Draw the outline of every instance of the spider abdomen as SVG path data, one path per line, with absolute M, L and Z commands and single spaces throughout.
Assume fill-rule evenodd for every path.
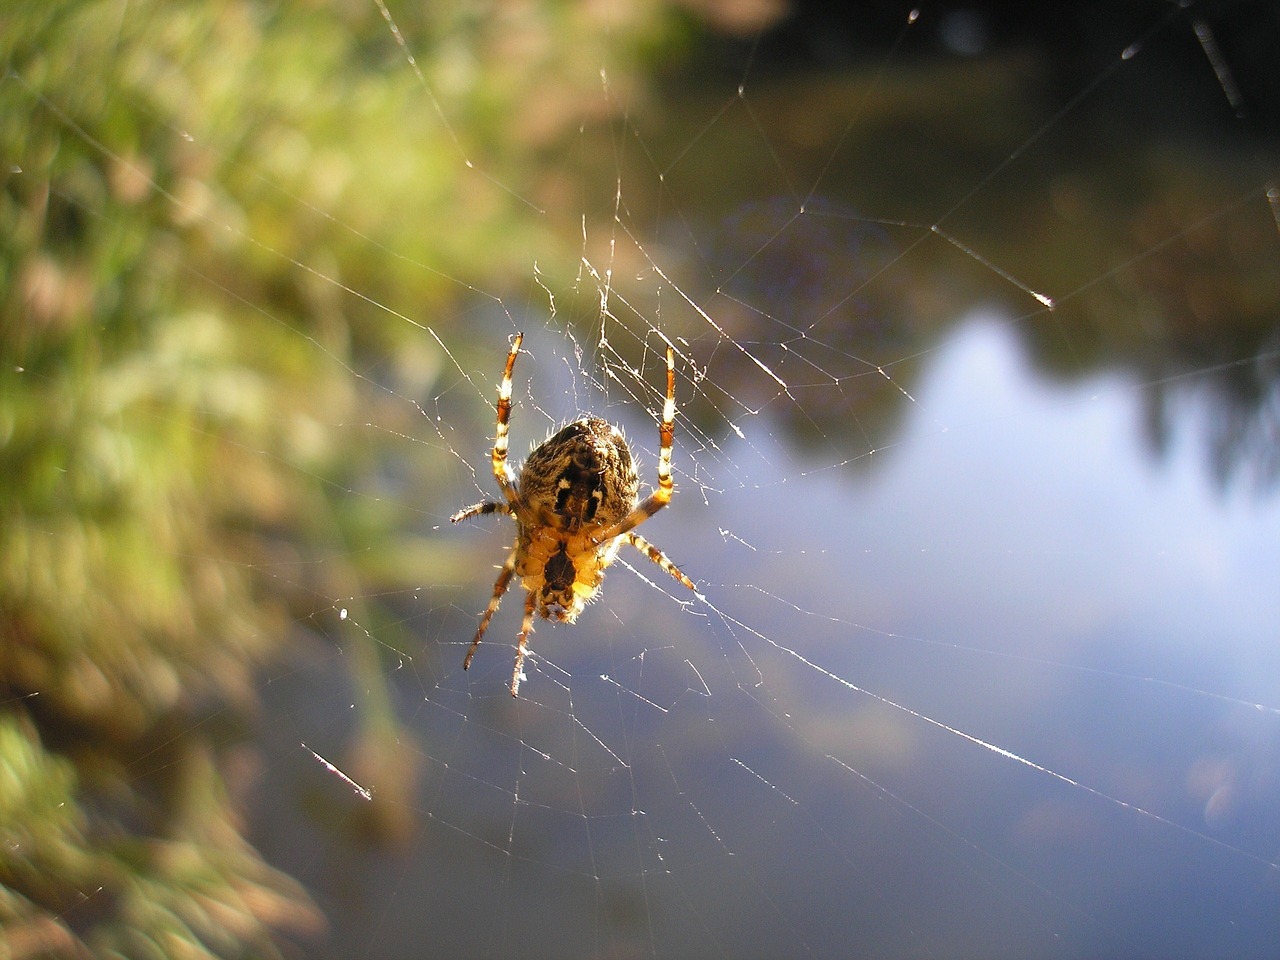
M 601 418 L 585 417 L 568 424 L 535 448 L 526 459 L 521 469 L 517 484 L 520 500 L 526 511 L 540 523 L 565 531 L 576 531 L 585 527 L 609 528 L 627 516 L 638 500 L 639 480 L 632 456 L 620 430 Z

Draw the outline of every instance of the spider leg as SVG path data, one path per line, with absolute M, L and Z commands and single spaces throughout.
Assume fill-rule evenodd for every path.
M 482 501 L 465 508 L 452 515 L 450 519 L 451 523 L 456 523 L 473 516 L 494 513 L 500 513 L 514 515 L 513 507 L 508 503 L 499 503 L 491 501 Z
M 651 560 L 685 586 L 692 590 L 696 590 L 694 583 L 658 548 L 633 531 L 623 534 L 627 541 Z
M 658 512 L 671 501 L 674 487 L 672 476 L 672 450 L 674 433 L 675 397 L 674 354 L 672 346 L 668 346 L 666 351 L 667 387 L 660 430 L 661 445 L 658 468 L 658 487 L 643 501 L 600 538 L 601 542 L 626 534 Z
M 536 604 L 536 594 L 531 590 L 526 594 L 525 610 L 521 630 L 518 636 L 518 642 L 510 690 L 512 697 L 518 696 L 518 690 L 522 674 L 522 669 L 527 650 L 527 639 L 532 630 L 532 625 Z
M 495 582 L 492 596 L 479 624 L 478 629 L 463 662 L 463 669 L 467 670 L 493 616 L 497 610 L 514 574 L 517 554 L 517 548 L 512 548 Z
M 494 445 L 492 449 L 492 468 L 494 477 L 508 504 L 513 506 L 519 501 L 513 473 L 507 462 L 509 421 L 512 405 L 512 374 L 523 337 L 523 333 L 517 333 L 512 340 L 512 346 L 506 362 L 496 405 L 497 424 Z

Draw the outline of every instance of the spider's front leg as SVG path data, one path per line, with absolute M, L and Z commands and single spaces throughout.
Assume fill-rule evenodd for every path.
M 535 594 L 531 589 L 526 596 L 525 608 L 521 631 L 518 635 L 518 642 L 510 690 L 512 696 L 517 698 L 519 686 L 522 676 L 522 669 L 527 650 L 527 639 L 532 630 L 532 625 L 537 599 Z
M 514 574 L 518 549 L 512 548 L 495 582 L 492 596 L 482 617 L 477 631 L 463 662 L 463 669 L 467 670 L 493 616 L 496 612 Z M 462 517 L 458 516 L 455 521 Z
M 628 542 L 662 569 L 667 572 L 683 585 L 696 592 L 696 587 L 690 578 L 686 575 L 658 548 L 638 534 L 633 531 L 624 535 Z

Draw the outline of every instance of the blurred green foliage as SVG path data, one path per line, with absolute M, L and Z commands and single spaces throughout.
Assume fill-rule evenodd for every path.
M 237 830 L 240 717 L 252 714 L 258 670 L 282 653 L 318 598 L 366 594 L 404 543 L 405 518 L 385 502 L 353 496 L 380 460 L 377 439 L 354 442 L 338 425 L 376 421 L 392 439 L 412 397 L 429 389 L 441 364 L 432 330 L 454 336 L 480 290 L 503 290 L 537 260 L 574 259 L 575 172 L 538 159 L 562 154 L 585 116 L 601 119 L 634 96 L 648 58 L 676 35 L 675 20 L 655 1 L 599 7 L 596 3 L 431 3 L 392 8 L 427 83 L 417 77 L 373 1 L 302 4 L 40 0 L 0 11 L 0 177 L 0 909 L 0 956 L 193 957 L 278 955 L 280 934 L 315 935 L 323 922 L 302 889 L 263 863 Z M 396 736 L 373 655 L 354 657 L 367 698 L 365 758 L 393 755 Z M 297 562 L 356 542 L 358 561 Z M 353 371 L 372 369 L 394 393 L 374 389 Z M 599 64 L 610 64 L 606 97 Z

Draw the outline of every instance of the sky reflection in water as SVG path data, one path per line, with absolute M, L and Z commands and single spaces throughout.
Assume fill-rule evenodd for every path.
M 705 529 L 676 548 L 688 566 L 725 585 L 754 584 L 785 600 L 734 615 L 868 694 L 804 671 L 763 669 L 766 688 L 803 704 L 793 723 L 819 757 L 826 750 L 908 805 L 891 858 L 921 866 L 956 848 L 964 869 L 984 874 L 998 857 L 993 889 L 1026 888 L 1008 907 L 1018 918 L 987 949 L 1009 951 L 1018 924 L 1064 923 L 1093 950 L 1112 956 L 1128 939 L 1155 954 L 1221 950 L 1236 930 L 1257 937 L 1238 905 L 1264 902 L 1268 871 L 1241 849 L 1269 857 L 1275 836 L 1280 744 L 1272 714 L 1261 720 L 1252 703 L 1278 704 L 1277 625 L 1280 621 L 1280 504 L 1271 495 L 1213 486 L 1194 416 L 1159 459 L 1144 444 L 1141 386 L 1114 374 L 1071 384 L 1047 384 L 1028 368 L 1007 324 L 975 317 L 934 354 L 901 435 L 857 478 L 821 468 L 802 477 L 779 449 L 769 456 L 786 470 L 751 477 L 761 489 L 726 496 L 714 504 L 715 523 L 756 547 L 748 550 Z M 906 893 L 892 905 L 903 925 L 934 910 Z M 840 925 L 841 896 L 821 885 L 809 893 L 834 911 L 826 923 Z M 868 872 L 882 892 L 895 890 L 883 861 Z M 1039 883 L 1052 893 L 1033 905 L 1016 903 Z M 978 949 L 990 934 L 969 928 L 959 941 Z M 1264 941 L 1246 939 L 1232 945 L 1248 953 L 1266 952 Z M 918 862 L 908 851 L 930 837 L 937 845 Z M 849 815 L 848 794 L 825 807 L 839 818 Z M 822 760 L 811 760 L 798 782 L 823 774 Z M 990 903 L 973 915 L 979 927 L 990 922 Z M 803 809 L 821 821 L 822 799 Z M 720 545 L 710 556 L 695 555 L 707 542 Z M 816 682 L 787 690 L 796 676 Z M 790 603 L 814 615 L 797 619 Z M 953 889 L 942 902 L 964 902 Z

